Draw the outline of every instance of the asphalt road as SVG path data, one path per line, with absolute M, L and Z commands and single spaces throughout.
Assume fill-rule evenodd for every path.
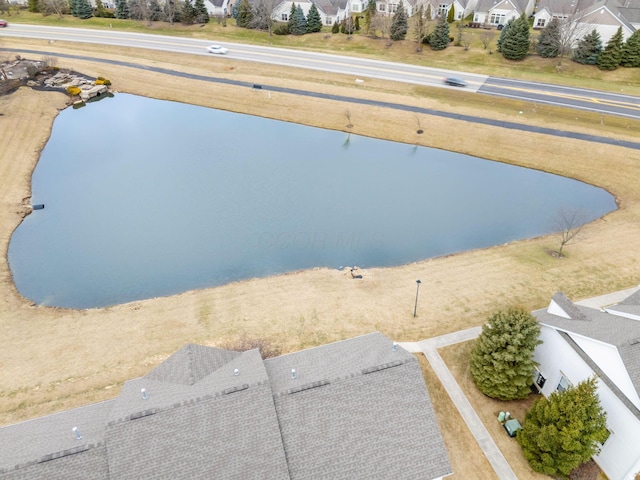
M 455 89 L 460 87 L 444 86 L 443 79 L 448 76 L 455 76 L 468 82 L 465 89 L 483 94 L 504 97 L 542 104 L 549 104 L 636 119 L 640 119 L 640 97 L 618 93 L 611 93 L 539 83 L 504 79 L 475 74 L 420 66 L 296 50 L 157 35 L 125 32 L 113 30 L 95 30 L 15 24 L 11 24 L 8 28 L 0 29 L 0 36 L 7 36 L 45 39 L 50 42 L 65 41 L 102 44 L 169 51 L 179 53 L 214 56 L 205 50 L 209 44 L 216 43 L 229 48 L 228 58 L 352 75 L 355 81 L 359 79 L 374 78 L 430 86 Z

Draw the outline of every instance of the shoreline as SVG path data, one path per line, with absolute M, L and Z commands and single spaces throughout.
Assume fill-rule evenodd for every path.
M 43 93 L 21 89 L 9 98 L 0 97 L 0 131 L 11 133 L 0 156 L 0 240 L 4 254 L 0 266 L 0 332 L 0 425 L 114 397 L 123 381 L 142 375 L 187 342 L 221 347 L 243 334 L 276 341 L 284 353 L 377 330 L 397 341 L 411 341 L 482 324 L 494 309 L 516 303 L 531 309 L 543 307 L 558 289 L 574 300 L 639 284 L 640 276 L 640 177 L 634 151 L 620 147 L 593 145 L 577 140 L 551 141 L 538 134 L 523 135 L 514 143 L 513 134 L 494 127 L 477 127 L 457 121 L 424 117 L 426 135 L 415 138 L 415 115 L 374 107 L 360 107 L 354 112 L 353 133 L 450 150 L 494 160 L 563 175 L 608 190 L 616 200 L 619 209 L 587 225 L 585 239 L 567 247 L 567 259 L 553 259 L 543 251 L 557 243 L 550 235 L 489 248 L 454 254 L 395 267 L 366 269 L 363 280 L 353 281 L 348 272 L 318 268 L 97 309 L 78 310 L 33 306 L 16 291 L 7 262 L 9 237 L 20 222 L 19 212 L 30 195 L 31 176 L 65 96 L 57 93 Z M 345 103 L 303 99 L 279 93 L 266 100 L 264 92 L 181 79 L 86 61 L 67 66 L 92 76 L 109 78 L 121 92 L 259 115 L 336 130 L 343 128 Z M 273 69 L 250 68 L 238 62 L 211 62 L 203 59 L 136 51 L 139 62 L 159 63 L 196 72 L 210 71 L 258 81 L 273 77 Z M 355 94 L 430 104 L 434 101 L 389 89 L 385 82 L 376 82 L 371 92 L 351 87 Z M 298 77 L 278 79 L 283 83 L 345 93 L 346 86 L 313 83 L 304 72 Z M 416 278 L 422 281 L 417 317 L 413 317 Z M 94 47 L 98 55 L 127 55 L 114 48 Z

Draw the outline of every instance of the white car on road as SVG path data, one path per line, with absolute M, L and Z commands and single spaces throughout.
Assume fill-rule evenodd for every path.
M 228 53 L 228 49 L 219 45 L 212 45 L 206 48 L 209 53 L 218 54 L 226 54 Z

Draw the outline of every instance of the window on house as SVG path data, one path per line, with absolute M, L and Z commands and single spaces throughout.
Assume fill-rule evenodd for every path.
M 537 19 L 536 27 L 541 28 L 543 28 L 545 25 L 545 20 L 544 18 L 541 18 Z
M 386 5 L 384 3 L 380 3 L 378 6 L 378 10 L 382 12 L 385 12 L 386 10 Z
M 542 390 L 546 382 L 546 379 L 539 370 L 536 369 L 534 376 L 534 381 L 539 390 Z
M 496 25 L 503 24 L 505 23 L 505 19 L 506 15 L 504 14 L 500 14 L 492 13 L 490 17 L 490 24 Z
M 352 9 L 355 13 L 356 12 L 360 11 L 360 6 L 358 4 L 354 4 L 352 5 Z
M 556 388 L 557 391 L 562 392 L 566 391 L 571 385 L 571 382 L 562 374 L 559 382 Z
M 391 13 L 395 13 L 397 10 L 397 4 L 389 4 L 389 12 Z
M 282 13 L 281 16 L 281 20 L 284 21 L 288 21 L 288 14 L 286 13 Z
M 462 11 L 457 14 L 457 19 L 460 20 L 462 19 L 463 12 Z
M 440 4 L 438 8 L 438 16 L 442 15 L 445 16 L 448 14 L 448 5 L 444 4 Z
M 326 17 L 325 22 L 328 25 L 332 25 L 333 23 L 332 18 L 328 17 Z
M 479 17 L 478 14 L 475 14 L 474 17 L 474 23 L 479 23 L 480 19 L 479 21 Z

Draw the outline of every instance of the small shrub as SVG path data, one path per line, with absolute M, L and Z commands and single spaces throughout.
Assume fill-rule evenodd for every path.
M 105 85 L 107 86 L 111 85 L 111 81 L 102 77 L 98 77 L 95 81 L 95 85 Z
M 235 341 L 227 343 L 223 348 L 236 351 L 246 351 L 258 348 L 263 359 L 275 357 L 281 355 L 281 350 L 279 346 L 272 344 L 269 340 L 262 338 L 254 338 L 244 335 Z
M 67 94 L 71 96 L 77 96 L 81 93 L 81 89 L 79 87 L 75 86 L 70 86 L 66 88 Z
M 290 33 L 288 24 L 284 23 L 280 24 L 279 24 L 273 29 L 273 33 L 276 35 L 287 35 Z

